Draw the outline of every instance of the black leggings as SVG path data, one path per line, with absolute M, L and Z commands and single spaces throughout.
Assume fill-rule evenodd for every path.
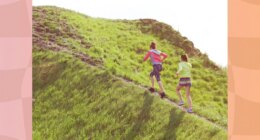
M 150 74 L 150 78 L 151 77 L 155 76 L 158 82 L 159 80 L 160 82 L 160 71 L 162 71 L 162 65 L 160 64 L 154 64 L 153 66 L 153 70 Z

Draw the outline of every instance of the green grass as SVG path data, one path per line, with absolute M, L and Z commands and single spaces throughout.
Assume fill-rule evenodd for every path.
M 33 52 L 34 78 L 34 95 L 37 101 L 34 105 L 34 128 L 35 132 L 34 137 L 37 138 L 46 135 L 45 138 L 54 137 L 70 133 L 66 131 L 58 130 L 52 132 L 42 131 L 51 124 L 60 124 L 60 128 L 69 129 L 75 131 L 76 135 L 90 134 L 101 139 L 107 135 L 110 138 L 123 138 L 126 136 L 136 135 L 137 139 L 142 137 L 148 139 L 163 138 L 162 134 L 157 137 L 157 133 L 164 133 L 159 131 L 168 127 L 174 127 L 176 122 L 182 121 L 175 132 L 167 134 L 180 139 L 199 138 L 199 134 L 210 133 L 203 139 L 208 139 L 216 135 L 214 138 L 218 138 L 225 139 L 226 131 L 219 134 L 215 128 L 209 129 L 210 125 L 200 121 L 193 117 L 185 114 L 180 119 L 174 120 L 168 119 L 173 115 L 181 116 L 182 113 L 171 107 L 156 98 L 145 95 L 142 90 L 124 83 L 110 82 L 113 78 L 104 76 L 108 79 L 99 76 L 95 72 L 102 72 L 132 80 L 134 83 L 146 86 L 150 86 L 149 74 L 152 69 L 150 62 L 142 62 L 143 57 L 148 50 L 151 41 L 156 40 L 159 49 L 169 55 L 163 65 L 164 69 L 161 74 L 164 85 L 168 96 L 175 101 L 178 100 L 175 90 L 178 79 L 175 76 L 180 55 L 185 52 L 191 55 L 190 61 L 193 66 L 192 74 L 193 84 L 191 91 L 192 95 L 194 110 L 197 114 L 206 118 L 211 121 L 224 127 L 227 127 L 227 80 L 226 71 L 216 66 L 213 62 L 209 60 L 205 54 L 201 54 L 197 49 L 187 46 L 187 39 L 178 32 L 162 23 L 151 20 L 151 23 L 147 24 L 137 20 L 132 21 L 120 20 L 113 20 L 97 18 L 93 18 L 71 11 L 55 7 L 33 7 L 33 38 L 34 48 Z M 60 52 L 53 54 L 49 51 L 43 50 L 42 47 L 46 46 L 49 42 L 53 43 L 75 53 L 81 53 L 90 57 L 93 62 L 99 62 L 104 69 L 91 68 L 80 63 L 80 61 L 69 61 L 73 56 L 64 54 Z M 83 127 L 84 132 L 77 133 L 76 126 L 69 123 L 75 121 L 77 117 L 65 119 L 67 112 L 73 111 L 74 108 L 78 110 L 78 114 L 74 115 L 85 117 L 84 121 L 89 123 Z M 143 131 L 127 133 L 131 127 L 132 122 L 116 122 L 121 120 L 120 115 L 129 115 L 128 112 L 136 117 L 127 116 L 134 121 L 140 121 L 141 125 L 133 126 Z M 109 111 L 114 112 L 118 110 L 117 105 L 113 106 L 113 102 L 112 97 L 123 103 L 127 104 L 128 110 L 122 112 L 111 117 Z M 99 132 L 100 124 L 107 124 L 113 125 L 104 132 Z M 146 113 L 140 115 L 138 120 L 138 113 L 142 110 L 139 106 L 143 104 L 146 106 L 153 106 L 149 108 L 145 107 Z M 52 111 L 45 117 L 51 117 L 48 120 L 40 115 L 45 111 Z M 197 128 L 195 133 L 195 128 L 187 126 L 190 120 Z M 61 116 L 65 115 L 64 119 L 58 120 L 52 117 L 57 116 Z M 142 117 L 148 114 L 152 117 L 144 121 Z M 158 110 L 153 112 L 153 108 L 156 110 L 154 103 L 163 111 Z M 52 109 L 54 104 L 62 107 L 57 109 Z M 52 64 L 55 66 L 45 67 L 39 65 L 47 65 Z M 152 97 L 152 105 L 145 103 L 151 100 Z M 90 108 L 100 108 L 98 112 Z M 156 30 L 156 26 L 161 28 L 164 30 Z M 79 111 L 79 108 L 84 108 L 84 112 Z M 59 97 L 62 101 L 54 100 Z M 83 116 L 87 114 L 92 113 L 93 115 Z M 63 124 L 62 120 L 69 121 Z M 101 118 L 95 120 L 100 114 Z M 73 98 L 67 98 L 67 96 L 71 97 L 73 93 Z M 74 95 L 80 96 L 74 99 Z M 170 121 L 173 124 L 166 124 Z M 153 116 L 159 116 L 154 119 Z M 95 93 L 92 98 L 92 93 Z
M 146 140 L 155 139 L 165 139 L 192 140 L 197 139 L 204 140 L 222 140 L 226 139 L 226 131 L 217 128 L 193 116 L 183 112 L 165 102 L 159 98 L 152 96 L 144 90 L 132 84 L 125 83 L 121 80 L 115 79 L 109 71 L 103 70 L 89 66 L 79 60 L 74 58 L 70 55 L 63 53 L 54 53 L 50 51 L 44 52 L 35 52 L 33 55 L 35 63 L 33 67 L 34 93 L 34 97 L 36 100 L 33 105 L 33 138 L 37 140 L 46 139 L 51 139 L 55 140 L 60 139 L 66 140 L 81 139 L 93 139 L 97 140 L 102 139 L 113 139 L 117 140 L 127 139 L 131 140 L 136 139 L 142 139 Z

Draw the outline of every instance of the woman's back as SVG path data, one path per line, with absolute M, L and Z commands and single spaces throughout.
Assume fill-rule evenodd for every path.
M 179 63 L 179 71 L 178 69 L 180 77 L 191 77 L 191 70 L 192 66 L 189 62 L 185 62 L 183 61 Z

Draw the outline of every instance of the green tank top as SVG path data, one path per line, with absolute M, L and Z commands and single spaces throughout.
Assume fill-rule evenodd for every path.
M 191 71 L 192 65 L 190 63 L 186 62 L 180 62 L 178 66 L 178 71 L 176 72 L 180 74 L 178 75 L 182 78 L 183 77 L 191 77 Z

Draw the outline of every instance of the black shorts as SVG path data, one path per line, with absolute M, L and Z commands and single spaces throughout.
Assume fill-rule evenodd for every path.
M 179 82 L 179 86 L 186 86 L 191 87 L 192 83 L 191 85 L 191 78 L 187 77 L 188 78 L 180 78 Z
M 154 64 L 153 66 L 153 70 L 150 74 L 150 78 L 151 77 L 155 76 L 158 82 L 159 80 L 160 82 L 160 71 L 162 71 L 162 65 L 160 64 Z

